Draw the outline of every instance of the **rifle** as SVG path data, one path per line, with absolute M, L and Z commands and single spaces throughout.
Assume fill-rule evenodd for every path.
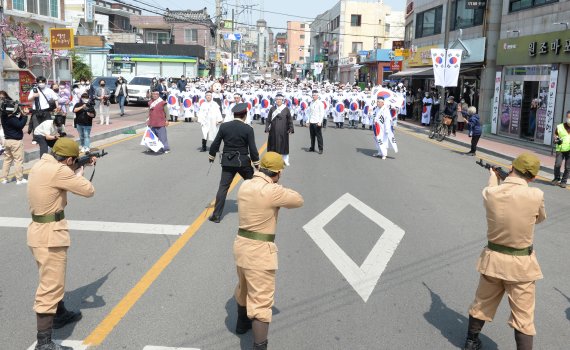
M 481 159 L 475 163 L 486 169 L 492 169 L 499 178 L 504 181 L 509 174 L 507 171 L 506 171 L 501 167 L 495 166 L 485 162 Z
M 108 152 L 105 152 L 104 149 L 99 152 L 88 152 L 84 155 L 78 158 L 77 158 L 75 163 L 77 168 L 79 168 L 86 165 L 90 163 L 93 157 L 100 158 L 108 154 Z M 95 173 L 95 167 L 91 176 L 89 180 L 91 182 L 93 178 Z

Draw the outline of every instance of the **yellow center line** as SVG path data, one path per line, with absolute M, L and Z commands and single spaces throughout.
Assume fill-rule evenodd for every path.
M 212 202 L 209 207 L 203 210 L 191 225 L 187 229 L 163 255 L 158 260 L 123 298 L 99 324 L 85 339 L 82 344 L 89 346 L 97 346 L 101 344 L 117 325 L 160 275 L 195 234 L 213 211 Z M 233 180 L 228 191 L 229 194 L 241 180 L 241 176 L 236 176 Z M 260 155 L 266 150 L 267 142 L 259 150 Z
M 468 147 L 460 148 L 454 147 L 446 143 L 435 141 L 431 139 L 426 139 L 421 136 L 427 136 L 423 134 L 418 134 L 414 132 L 407 130 L 402 130 L 401 128 L 398 130 L 408 135 L 412 136 L 425 142 L 428 142 L 439 146 L 445 148 L 460 152 L 460 151 L 464 151 Z M 483 156 L 478 155 L 474 158 L 482 159 L 489 163 L 492 163 L 504 167 L 507 172 L 512 164 L 506 164 L 491 158 Z M 550 181 L 550 179 L 539 175 L 535 178 L 543 180 Z M 570 190 L 570 187 L 565 189 Z

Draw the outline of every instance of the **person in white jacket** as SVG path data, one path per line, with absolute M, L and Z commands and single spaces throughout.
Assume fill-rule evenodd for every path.
M 212 92 L 208 90 L 205 94 L 206 101 L 201 105 L 198 114 L 198 121 L 201 125 L 202 133 L 203 135 L 201 152 L 207 151 L 206 145 L 208 140 L 213 141 L 215 138 L 218 131 L 219 124 L 223 123 L 223 118 L 220 110 L 220 106 L 216 102 L 212 100 Z

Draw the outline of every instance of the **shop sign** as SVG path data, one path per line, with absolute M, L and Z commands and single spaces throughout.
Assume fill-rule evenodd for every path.
M 405 15 L 406 19 L 409 15 L 413 13 L 414 9 L 414 3 L 412 0 L 411 3 L 410 1 L 406 7 Z
M 486 0 L 482 0 L 476 1 L 468 0 L 465 5 L 465 9 L 485 9 L 486 5 Z
M 499 110 L 499 104 L 501 84 L 501 77 L 502 73 L 503 72 L 500 71 L 496 72 L 494 92 L 493 103 L 492 115 L 491 132 L 493 134 L 497 134 L 497 129 Z
M 402 61 L 391 61 L 390 64 L 390 70 L 393 72 L 401 71 L 402 69 Z
M 403 49 L 404 47 L 404 41 L 402 40 L 392 41 L 392 50 Z
M 558 70 L 552 70 L 551 72 L 549 85 L 547 102 L 546 117 L 544 135 L 544 144 L 551 145 L 552 136 L 553 130 L 554 119 L 555 101 L 557 85 L 558 75 Z
M 409 67 L 419 67 L 430 66 L 432 65 L 431 50 L 433 48 L 438 48 L 437 44 L 429 46 L 421 47 L 416 50 L 410 54 L 409 58 L 404 61 L 404 66 Z
M 19 78 L 20 84 L 19 99 L 22 104 L 25 104 L 29 102 L 28 97 L 29 93 L 33 86 L 36 82 L 34 75 L 27 70 L 22 70 L 24 71 L 19 71 Z
M 55 50 L 69 50 L 74 48 L 74 36 L 72 28 L 49 28 L 50 38 L 50 49 Z
M 497 64 L 501 65 L 536 64 L 570 63 L 570 32 L 566 31 L 556 32 L 537 35 L 526 36 L 518 38 L 509 38 L 499 40 L 497 56 Z

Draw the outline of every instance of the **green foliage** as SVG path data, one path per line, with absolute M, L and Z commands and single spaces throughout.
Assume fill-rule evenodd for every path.
M 72 53 L 72 76 L 74 81 L 80 80 L 82 78 L 89 80 L 91 80 L 93 76 L 90 66 L 83 62 L 82 58 L 74 53 Z

